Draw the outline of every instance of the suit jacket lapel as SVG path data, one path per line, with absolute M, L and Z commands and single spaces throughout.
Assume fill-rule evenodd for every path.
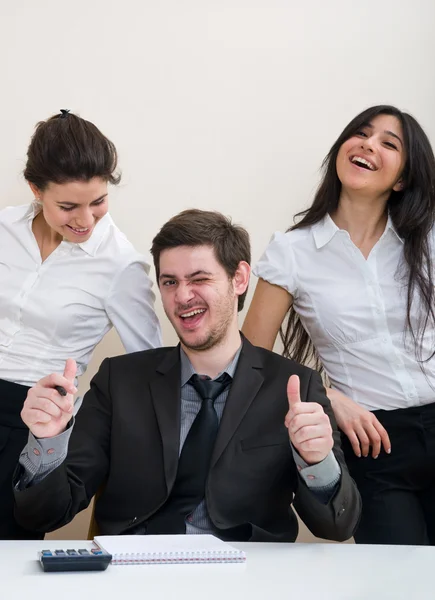
M 165 474 L 168 490 L 171 489 L 176 476 L 179 452 L 180 430 L 181 386 L 181 367 L 179 345 L 166 355 L 156 370 L 156 377 L 150 382 L 151 394 L 162 439 Z
M 263 366 L 263 362 L 259 350 L 244 339 L 242 348 L 234 378 L 226 403 L 219 429 L 211 461 L 210 469 L 214 466 L 223 452 L 239 426 L 242 420 L 256 396 L 262 385 L 264 380 L 261 370 Z

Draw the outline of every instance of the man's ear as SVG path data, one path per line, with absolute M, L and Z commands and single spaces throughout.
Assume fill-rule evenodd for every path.
M 398 192 L 403 190 L 405 187 L 405 183 L 403 179 L 401 177 L 396 183 L 394 187 L 393 186 L 393 191 L 394 191 Z
M 251 269 L 250 265 L 245 261 L 241 261 L 238 266 L 233 278 L 233 283 L 235 292 L 239 296 L 243 294 L 246 290 L 249 284 Z

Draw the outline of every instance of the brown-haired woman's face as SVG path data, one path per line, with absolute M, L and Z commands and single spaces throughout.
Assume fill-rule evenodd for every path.
M 343 190 L 362 192 L 371 198 L 383 195 L 394 190 L 399 191 L 403 184 L 400 179 L 406 160 L 403 133 L 400 121 L 395 116 L 381 114 L 359 130 L 341 146 L 337 156 L 336 164 L 337 174 L 342 184 Z
M 107 181 L 97 177 L 87 181 L 74 181 L 61 184 L 50 183 L 43 191 L 39 191 L 31 184 L 31 188 L 36 197 L 41 201 L 44 218 L 49 226 L 67 240 L 74 243 L 84 242 L 90 238 L 97 222 L 108 212 L 107 189 Z

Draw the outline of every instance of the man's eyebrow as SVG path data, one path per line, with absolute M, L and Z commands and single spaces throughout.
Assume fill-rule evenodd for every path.
M 211 276 L 212 274 L 213 273 L 203 270 L 198 270 L 196 271 L 186 275 L 185 278 L 187 279 L 191 279 L 199 275 L 204 275 Z M 163 278 L 170 279 L 177 279 L 177 276 L 174 275 L 169 273 L 161 273 L 159 277 L 159 279 L 165 279 Z
M 59 201 L 56 203 L 63 205 L 74 207 L 79 205 L 76 203 L 63 201 Z M 102 200 L 108 195 L 107 193 L 92 201 L 91 204 Z
M 203 270 L 198 270 L 186 276 L 187 279 L 191 279 L 199 275 L 204 275 L 211 276 L 212 274 L 213 273 Z

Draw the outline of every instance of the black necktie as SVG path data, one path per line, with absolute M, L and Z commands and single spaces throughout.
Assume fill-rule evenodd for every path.
M 199 504 L 205 495 L 205 485 L 207 477 L 212 453 L 219 425 L 217 416 L 214 406 L 214 401 L 231 382 L 231 377 L 225 373 L 215 380 L 202 378 L 195 374 L 188 382 L 195 388 L 202 398 L 202 405 L 189 431 L 180 454 L 176 479 L 171 493 L 167 501 L 159 511 L 147 522 L 147 534 L 156 534 L 185 533 L 185 519 Z

